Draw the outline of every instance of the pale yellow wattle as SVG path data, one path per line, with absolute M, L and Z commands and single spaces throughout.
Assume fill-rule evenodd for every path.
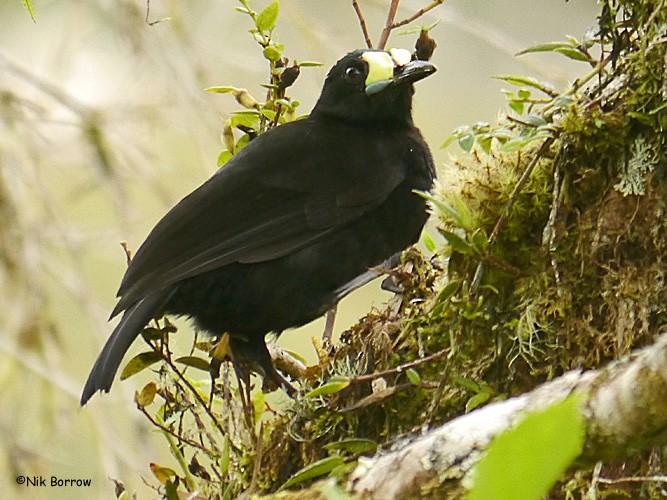
M 386 80 L 390 80 L 393 76 L 395 64 L 390 54 L 386 52 L 373 52 L 369 51 L 363 53 L 361 57 L 367 62 L 369 68 L 367 77 L 365 81 L 366 86 L 378 82 Z

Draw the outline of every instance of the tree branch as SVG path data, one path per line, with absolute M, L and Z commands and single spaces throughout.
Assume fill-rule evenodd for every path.
M 377 45 L 377 49 L 383 50 L 385 47 L 392 29 L 396 13 L 400 0 L 392 0 L 390 5 L 388 14 L 385 26 L 382 32 Z
M 603 370 L 571 371 L 527 394 L 490 405 L 455 419 L 398 449 L 365 461 L 357 467 L 348 486 L 351 492 L 369 498 L 404 498 L 419 494 L 421 485 L 437 483 L 440 478 L 459 480 L 470 479 L 470 474 L 493 438 L 516 425 L 528 411 L 538 411 L 561 401 L 574 392 L 586 395 L 581 410 L 585 417 L 586 439 L 579 462 L 590 463 L 602 457 L 622 457 L 631 452 L 665 444 L 667 438 L 667 334 L 663 334 L 655 344 L 611 364 Z

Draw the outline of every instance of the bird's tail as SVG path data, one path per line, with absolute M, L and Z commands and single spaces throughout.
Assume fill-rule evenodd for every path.
M 137 302 L 125 311 L 121 320 L 106 343 L 98 357 L 89 375 L 81 396 L 80 402 L 82 406 L 98 391 L 109 391 L 116 373 L 127 350 L 145 326 L 164 306 L 174 292 L 168 290 L 153 293 L 148 295 Z

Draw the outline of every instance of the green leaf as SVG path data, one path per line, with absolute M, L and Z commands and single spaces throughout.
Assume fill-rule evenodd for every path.
M 299 361 L 305 365 L 307 366 L 309 364 L 307 359 L 301 354 L 295 351 L 290 350 L 288 349 L 284 349 L 284 351 L 292 357 Z
M 544 117 L 537 115 L 533 114 L 529 114 L 523 117 L 522 116 L 522 120 L 536 127 L 541 126 L 548 124 L 548 123 Z
M 250 141 L 250 137 L 247 133 L 240 137 L 235 146 L 234 151 L 235 154 L 242 150 Z
M 180 498 L 176 484 L 172 481 L 170 480 L 165 483 L 165 498 L 168 500 L 180 500 Z
M 220 457 L 218 462 L 220 469 L 221 474 L 223 477 L 227 475 L 229 468 L 230 464 L 231 448 L 230 442 L 228 434 L 223 435 L 222 449 L 222 453 Z
M 35 16 L 34 6 L 32 0 L 21 0 L 24 7 L 30 16 L 33 22 L 35 22 L 36 21 Z
M 488 246 L 488 238 L 485 232 L 481 229 L 472 234 L 470 239 L 473 246 L 476 251 L 481 254 L 481 253 L 485 252 Z
M 489 134 L 484 134 L 477 137 L 477 141 L 480 146 L 483 150 L 485 152 L 488 154 L 490 153 L 492 144 L 493 136 Z
M 453 133 L 445 139 L 445 141 L 440 145 L 440 149 L 444 149 L 451 145 L 452 144 L 458 139 L 457 135 Z
M 252 404 L 255 421 L 259 422 L 263 414 L 266 409 L 266 394 L 260 390 L 255 392 L 254 396 L 252 398 Z
M 504 81 L 516 86 L 526 86 L 535 88 L 549 95 L 556 95 L 555 90 L 549 85 L 534 78 L 521 75 L 492 75 L 492 78 Z
M 575 101 L 571 98 L 566 96 L 559 96 L 553 101 L 554 105 L 558 108 L 564 108 L 570 106 Z
M 277 113 L 273 110 L 265 108 L 264 108 L 259 112 L 265 117 L 271 121 L 275 120 L 276 114 Z
M 496 499 L 539 499 L 545 495 L 573 461 L 581 452 L 585 437 L 584 420 L 580 410 L 581 397 L 575 395 L 551 406 L 544 411 L 530 413 L 514 428 L 496 437 L 489 447 L 485 456 L 476 466 L 474 486 L 467 496 L 467 500 Z
M 277 61 L 281 59 L 281 51 L 274 45 L 270 45 L 266 47 L 265 47 L 263 51 L 263 54 L 266 59 L 270 61 Z
M 239 89 L 236 88 L 231 86 L 212 86 L 214 87 L 209 87 L 204 89 L 205 92 L 222 93 L 234 93 L 238 92 Z
M 279 1 L 275 1 L 270 4 L 261 12 L 257 15 L 256 20 L 256 25 L 259 30 L 264 31 L 269 31 L 273 30 L 276 24 L 278 18 L 279 10 Z
M 221 167 L 227 163 L 233 156 L 234 155 L 230 152 L 224 149 L 219 155 L 217 159 L 217 167 Z
M 210 368 L 210 362 L 202 358 L 195 356 L 184 356 L 177 359 L 176 358 L 176 362 L 198 369 L 209 372 Z
M 465 412 L 467 413 L 473 410 L 479 406 L 485 403 L 490 399 L 492 392 L 489 387 L 482 387 L 480 391 L 469 399 L 466 403 L 465 408 Z
M 508 102 L 508 106 L 519 115 L 523 114 L 525 107 L 525 103 L 521 101 L 513 100 L 512 100 Z
M 260 121 L 259 112 L 257 111 L 244 110 L 235 112 L 231 116 L 229 122 L 231 127 L 239 127 L 239 126 L 257 129 L 259 126 Z
M 578 61 L 583 61 L 587 62 L 592 59 L 585 53 L 578 49 L 574 48 L 570 48 L 566 48 L 558 49 L 557 52 L 564 55 L 570 59 Z
M 517 91 L 517 97 L 524 100 L 528 99 L 531 97 L 531 93 L 530 90 L 522 88 Z
M 422 230 L 422 240 L 427 250 L 431 253 L 435 253 L 437 248 L 436 244 L 432 237 L 430 235 L 426 230 Z
M 514 135 L 514 132 L 506 128 L 502 127 L 491 132 L 490 135 L 498 140 L 503 143 L 515 136 Z
M 337 467 L 341 465 L 345 462 L 345 458 L 338 456 L 328 457 L 313 463 L 301 469 L 292 476 L 280 487 L 278 491 L 284 490 L 301 483 L 320 476 L 327 474 Z
M 305 398 L 314 397 L 325 395 L 330 395 L 339 392 L 349 386 L 350 382 L 349 378 L 341 376 L 336 376 L 331 378 L 328 382 L 314 389 L 309 392 L 304 396 Z
M 408 379 L 413 385 L 418 387 L 421 386 L 422 382 L 421 376 L 419 374 L 414 368 L 410 368 L 406 371 L 406 375 Z
M 366 439 L 353 439 L 345 439 L 340 441 L 329 443 L 323 446 L 327 451 L 341 451 L 346 453 L 355 454 L 374 452 L 378 449 L 379 445 L 374 441 Z
M 472 134 L 466 134 L 458 138 L 458 143 L 461 149 L 462 149 L 467 152 L 471 150 L 474 143 L 474 135 Z
M 449 244 L 453 250 L 464 255 L 470 255 L 474 253 L 473 247 L 460 236 L 452 232 L 444 230 L 441 230 L 442 235 L 446 238 Z
M 535 135 L 517 137 L 506 142 L 500 149 L 504 152 L 515 152 L 522 149 L 529 144 L 536 141 L 546 139 L 550 134 L 533 134 Z
M 153 402 L 155 397 L 157 393 L 157 386 L 154 382 L 150 382 L 140 391 L 135 392 L 135 401 L 137 405 L 143 408 L 149 405 Z
M 177 476 L 176 472 L 172 469 L 167 467 L 162 467 L 155 463 L 150 463 L 150 468 L 155 477 L 164 485 L 172 478 Z
M 482 390 L 482 386 L 473 380 L 461 377 L 455 377 L 455 383 L 460 386 L 473 392 L 478 393 Z
M 304 61 L 300 62 L 295 62 L 295 64 L 299 67 L 318 67 L 323 66 L 323 63 L 314 61 Z
M 541 52 L 553 52 L 565 48 L 572 48 L 571 43 L 558 41 L 556 42 L 550 42 L 533 46 L 520 51 L 515 54 L 517 56 L 526 54 L 530 53 Z
M 162 355 L 160 353 L 153 351 L 147 351 L 139 354 L 132 358 L 125 366 L 120 376 L 120 380 L 124 380 L 144 370 L 162 359 Z
M 142 331 L 141 335 L 145 340 L 150 341 L 160 340 L 164 337 L 165 333 L 164 331 L 153 327 L 145 327 Z
M 471 231 L 475 229 L 475 225 L 473 217 L 465 203 L 461 198 L 454 198 L 451 203 L 441 198 L 435 197 L 429 193 L 427 193 L 416 190 L 414 192 L 432 203 L 437 210 L 445 217 L 449 218 L 459 227 L 464 229 L 467 231 Z
M 441 302 L 448 300 L 455 294 L 458 289 L 460 285 L 460 281 L 456 280 L 452 280 L 440 291 L 437 297 L 436 302 L 440 303 Z

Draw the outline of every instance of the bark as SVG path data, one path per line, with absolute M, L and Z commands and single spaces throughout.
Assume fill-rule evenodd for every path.
M 407 443 L 403 443 L 390 451 L 359 463 L 348 485 L 349 492 L 376 499 L 404 498 L 419 494 L 424 485 L 438 483 L 442 493 L 459 486 L 471 486 L 471 472 L 484 453 L 492 438 L 517 424 L 527 412 L 541 410 L 564 399 L 575 391 L 585 394 L 581 409 L 586 421 L 586 439 L 582 454 L 578 461 L 584 464 L 602 459 L 619 458 L 638 450 L 665 444 L 667 440 L 667 333 L 653 345 L 645 348 L 601 370 L 571 371 L 531 392 L 505 401 L 494 403 L 453 420 Z

